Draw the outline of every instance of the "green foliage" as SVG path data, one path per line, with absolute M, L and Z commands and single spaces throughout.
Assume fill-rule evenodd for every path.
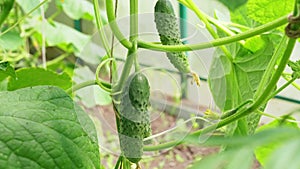
M 100 169 L 99 149 L 96 132 L 92 122 L 87 115 L 79 106 L 75 104 L 69 96 L 62 90 L 56 87 L 50 86 L 40 86 L 34 87 L 26 88 L 10 92 L 0 92 L 0 145 L 1 149 L 0 164 L 1 168 L 46 168 L 50 169 L 57 168 L 76 168 Z
M 64 73 L 62 74 L 58 74 L 52 71 L 43 69 L 41 68 L 23 68 L 16 71 L 16 78 L 10 77 L 9 79 L 8 86 L 8 90 L 16 90 L 22 88 L 35 86 L 44 85 L 50 85 L 57 86 L 61 88 L 66 90 L 72 86 L 72 83 L 70 77 Z
M 271 156 L 273 152 L 281 146 L 283 145 L 282 141 L 280 140 L 276 140 L 278 141 L 273 141 L 272 144 L 267 144 L 259 146 L 255 149 L 255 152 L 256 158 L 260 163 L 264 167 Z M 297 123 L 293 122 L 289 122 L 288 120 L 295 120 L 294 118 L 286 117 L 282 117 L 282 119 L 273 121 L 268 124 L 262 126 L 258 128 L 257 132 L 262 132 L 262 131 L 270 129 L 274 129 L 277 127 L 289 127 L 297 129 L 298 127 Z
M 210 83 L 210 87 L 213 94 L 214 99 L 216 103 L 221 109 L 223 111 L 229 110 L 234 108 L 249 99 L 252 99 L 255 91 L 268 64 L 270 60 L 273 53 L 273 44 L 268 39 L 264 39 L 265 41 L 264 43 L 268 45 L 253 53 L 245 48 L 239 44 L 234 44 L 230 45 L 230 50 L 234 59 L 232 63 L 223 55 L 219 52 L 216 52 L 211 66 L 209 79 Z
M 90 109 L 98 105 L 109 105 L 113 102 L 122 156 L 114 168 L 130 169 L 131 162 L 139 164 L 144 151 L 162 150 L 182 143 L 197 144 L 201 141 L 201 146 L 216 146 L 224 148 L 221 152 L 195 162 L 191 168 L 251 168 L 256 158 L 266 169 L 289 168 L 299 168 L 299 130 L 295 120 L 285 116 L 256 130 L 262 113 L 258 110 L 263 110 L 271 96 L 275 95 L 295 79 L 300 77 L 300 61 L 287 63 L 293 71 L 292 78 L 287 85 L 275 91 L 278 80 L 290 57 L 295 41 L 284 36 L 282 25 L 287 24 L 286 16 L 290 13 L 299 14 L 299 4 L 293 8 L 295 0 L 218 0 L 229 9 L 231 21 L 211 18 L 191 0 L 179 0 L 179 2 L 195 13 L 205 25 L 208 31 L 215 39 L 211 42 L 183 45 L 180 38 L 180 30 L 173 6 L 169 0 L 158 0 L 155 6 L 155 23 L 162 43 L 144 42 L 139 38 L 139 19 L 143 19 L 139 12 L 138 0 L 130 0 L 130 38 L 127 40 L 115 21 L 117 4 L 110 0 L 105 3 L 111 31 L 126 49 L 128 54 L 119 79 L 117 67 L 108 36 L 103 26 L 107 22 L 99 15 L 106 11 L 99 7 L 97 0 L 93 1 L 95 6 L 88 0 L 82 0 L 76 3 L 72 0 L 54 0 L 57 10 L 51 15 L 47 7 L 50 1 L 31 0 L 33 1 L 17 0 L 15 6 L 11 0 L 0 1 L 0 92 L 0 126 L 0 168 L 100 168 L 100 157 L 96 132 L 93 123 L 86 114 L 63 90 L 73 95 L 74 99 Z M 159 145 L 148 145 L 143 140 L 151 135 L 149 106 L 150 88 L 148 80 L 141 72 L 129 76 L 134 64 L 136 72 L 140 69 L 137 56 L 141 48 L 166 52 L 169 60 L 180 72 L 189 73 L 196 79 L 196 75 L 191 71 L 186 54 L 187 50 L 208 48 L 213 46 L 217 48 L 212 59 L 208 80 L 213 99 L 223 114 L 213 113 L 218 123 L 214 121 L 181 140 L 181 131 L 186 134 L 187 129 L 185 124 L 172 136 L 165 130 L 166 138 L 176 139 Z M 91 24 L 95 24 L 95 16 L 97 16 L 97 25 L 102 45 L 96 45 L 91 35 L 79 31 L 55 19 L 63 12 L 72 20 L 86 19 Z M 102 55 L 114 62 L 110 68 L 104 62 L 100 63 Z M 212 135 L 204 144 L 202 138 L 209 138 L 204 134 L 218 130 L 218 135 Z M 39 8 L 42 3 L 46 18 L 42 20 L 42 8 Z M 185 161 L 180 156 L 176 155 L 177 162 Z M 44 60 L 43 49 L 46 49 L 46 60 Z M 95 65 L 102 64 L 98 68 L 95 74 Z M 48 69 L 37 68 L 42 64 Z M 113 162 L 113 158 L 108 158 L 107 162 Z M 51 56 L 51 50 L 58 52 Z M 106 70 L 99 68 L 104 65 Z M 216 27 L 217 32 L 210 24 Z

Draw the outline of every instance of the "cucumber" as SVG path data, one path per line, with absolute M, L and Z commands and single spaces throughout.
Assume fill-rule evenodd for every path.
M 150 119 L 150 115 L 148 110 L 149 104 L 150 90 L 150 86 L 148 81 L 145 75 L 141 73 L 137 73 L 130 76 L 127 81 L 122 91 L 121 96 L 119 110 L 120 119 L 119 122 L 119 137 L 121 150 L 124 156 L 130 161 L 137 164 L 139 160 L 140 161 L 143 154 L 143 139 L 151 135 Z
M 14 0 L 0 0 L 3 2 L 0 2 L 0 27 L 4 21 L 7 17 L 9 13 L 13 6 L 14 2 Z
M 174 12 L 173 6 L 169 0 L 158 0 L 155 6 L 155 20 L 157 30 L 159 34 L 161 43 L 164 45 L 182 45 L 182 43 L 180 37 L 180 32 L 179 27 L 176 16 Z M 200 82 L 198 75 L 191 70 L 188 60 L 187 55 L 183 52 L 166 52 L 167 56 L 170 61 L 176 69 L 183 73 L 191 73 L 193 77 L 197 84 L 199 86 Z

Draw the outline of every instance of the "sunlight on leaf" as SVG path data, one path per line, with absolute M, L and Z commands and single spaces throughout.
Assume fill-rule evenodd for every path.
M 248 13 L 249 17 L 263 24 L 266 23 L 270 22 L 276 19 L 285 15 L 287 15 L 293 11 L 294 1 L 295 0 L 249 0 L 247 4 Z
M 52 71 L 43 69 L 44 68 L 23 68 L 16 71 L 16 77 L 18 78 L 9 78 L 8 86 L 8 90 L 14 90 L 22 88 L 35 86 L 42 85 L 50 85 L 57 86 L 61 88 L 66 90 L 72 86 L 71 78 L 66 74 L 65 73 L 61 74 L 58 74 Z

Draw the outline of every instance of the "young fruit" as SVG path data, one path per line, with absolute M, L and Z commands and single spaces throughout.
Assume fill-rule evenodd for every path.
M 182 43 L 180 39 L 180 32 L 179 27 L 176 16 L 175 15 L 173 7 L 170 1 L 168 0 L 158 0 L 155 6 L 155 19 L 156 27 L 160 37 L 161 43 L 164 45 L 181 45 Z M 193 76 L 198 86 L 200 83 L 199 78 L 195 73 L 191 71 L 189 63 L 186 55 L 185 52 L 167 52 L 167 56 L 170 61 L 174 66 L 176 68 L 181 72 L 184 73 L 191 73 Z
M 145 75 L 141 73 L 135 73 L 129 77 L 124 88 L 123 89 L 121 95 L 119 111 L 120 118 L 119 125 L 119 134 L 120 144 L 121 150 L 124 156 L 131 162 L 136 163 L 140 160 L 143 153 L 143 139 L 147 137 L 151 134 L 150 121 L 150 117 L 148 109 L 149 105 L 150 89 L 149 83 Z

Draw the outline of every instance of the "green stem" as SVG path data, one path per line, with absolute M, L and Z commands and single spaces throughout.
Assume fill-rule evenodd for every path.
M 269 97 L 267 100 L 269 100 L 273 98 L 274 97 L 283 90 L 291 84 L 297 79 L 295 78 L 293 78 L 288 81 L 282 86 L 278 89 L 271 95 Z
M 206 19 L 206 15 L 201 12 L 203 11 L 200 11 L 200 10 L 192 0 L 186 0 L 186 1 L 189 5 L 190 9 L 193 10 L 200 20 L 205 24 L 206 28 L 210 33 L 214 39 L 218 39 L 219 37 L 218 35 L 214 30 L 210 24 L 207 18 Z M 228 59 L 232 61 L 233 60 L 232 56 L 225 46 L 220 46 L 221 49 L 224 53 Z
M 274 115 L 263 112 L 259 110 L 257 110 L 257 114 L 258 113 L 264 116 L 278 120 L 285 120 L 289 122 L 296 123 L 300 123 L 299 121 L 295 120 L 288 119 L 280 117 L 278 117 Z
M 256 98 L 261 95 L 264 91 L 264 90 L 268 83 L 275 69 L 275 67 L 280 58 L 281 56 L 282 58 L 282 53 L 285 49 L 286 45 L 288 41 L 288 38 L 285 36 L 284 36 L 279 44 L 277 49 L 275 53 L 273 54 L 272 58 L 265 71 L 262 78 L 261 82 L 260 82 L 257 90 L 255 94 L 254 98 Z
M 128 49 L 132 48 L 132 43 L 126 39 L 122 33 L 121 32 L 117 24 L 115 19 L 114 8 L 113 1 L 111 0 L 106 0 L 106 10 L 109 23 L 111 29 L 113 33 L 123 46 L 127 48 Z
M 14 28 L 20 23 L 28 17 L 36 10 L 46 3 L 46 2 L 50 0 L 45 0 L 43 1 L 31 10 L 21 18 L 13 25 L 4 31 L 0 33 L 0 37 L 1 36 L 5 34 Z
M 62 61 L 66 58 L 70 56 L 70 53 L 65 53 L 61 55 L 52 60 L 48 61 L 46 64 L 47 67 L 51 66 L 57 63 Z
M 238 28 L 244 30 L 249 30 L 253 28 L 251 28 L 237 23 L 227 22 L 223 22 L 221 21 L 222 24 L 225 25 L 229 26 L 230 28 L 230 26 Z
M 100 41 L 101 41 L 108 56 L 110 57 L 110 49 L 108 43 L 108 41 L 106 37 L 105 33 L 103 29 L 103 25 L 101 17 L 100 12 L 98 1 L 99 0 L 93 0 L 94 12 L 96 20 L 97 28 L 99 32 Z
M 71 94 L 73 93 L 71 92 L 74 92 L 83 88 L 94 85 L 97 85 L 97 82 L 94 80 L 90 80 L 88 81 L 74 85 L 74 86 L 66 90 L 66 93 Z
M 102 67 L 109 62 L 112 62 L 113 64 L 114 58 L 108 57 L 110 58 L 108 58 L 104 60 L 97 66 L 96 73 L 95 72 L 96 76 L 96 81 L 97 83 L 100 87 L 101 88 L 109 93 L 111 93 L 112 89 L 111 91 L 111 87 L 109 88 L 103 84 L 109 84 L 103 80 L 100 77 L 99 79 L 99 74 L 101 70 Z
M 222 24 L 217 20 L 216 19 L 211 17 L 207 15 L 205 15 L 208 21 L 214 25 L 219 29 L 223 31 L 225 33 L 230 36 L 233 36 L 237 34 L 235 33 Z
M 128 78 L 132 66 L 136 57 L 137 48 L 137 44 L 136 40 L 138 37 L 138 0 L 130 0 L 130 39 L 131 47 L 128 51 L 127 57 L 125 63 L 120 79 L 117 85 L 116 86 L 115 91 L 118 92 L 121 90 L 123 85 L 127 79 L 127 76 Z
M 291 37 L 288 41 L 286 49 L 275 73 L 262 94 L 256 99 L 254 105 L 253 103 L 253 107 L 257 107 L 262 103 L 264 103 L 274 88 L 274 87 L 277 83 L 289 60 L 291 54 L 295 45 L 296 39 L 291 39 Z
M 293 82 L 292 85 L 298 90 L 300 90 L 300 85 L 296 84 L 298 83 Z M 287 81 L 288 81 L 292 78 L 289 78 L 284 74 L 282 74 L 282 77 Z
M 62 9 L 58 8 L 55 12 L 56 13 L 53 13 L 50 17 L 46 18 L 51 21 L 55 19 L 60 13 L 61 15 Z
M 177 51 L 175 52 L 184 51 L 188 51 L 204 49 L 224 45 L 231 43 L 249 38 L 263 33 L 272 30 L 285 24 L 289 22 L 286 16 L 284 16 L 266 24 L 257 27 L 238 34 L 234 36 L 227 37 L 221 38 L 208 42 L 196 44 L 184 45 L 163 45 L 155 43 L 146 42 L 144 41 L 138 40 L 138 47 L 143 48 L 145 48 L 158 51 L 172 52 Z
M 119 169 L 120 166 L 123 159 L 123 156 L 120 155 L 118 159 L 114 168 L 115 169 Z

